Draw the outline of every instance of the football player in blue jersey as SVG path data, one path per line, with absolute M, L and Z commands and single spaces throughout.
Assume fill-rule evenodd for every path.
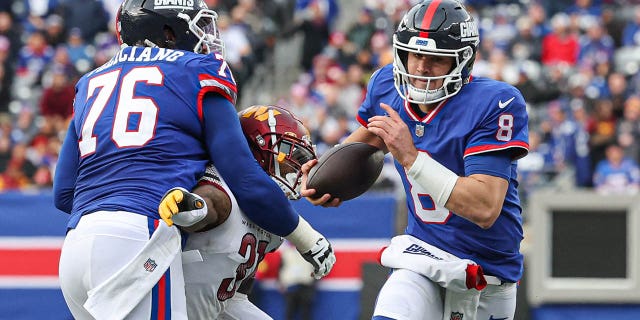
M 331 269 L 333 252 L 328 242 L 297 214 L 279 188 L 255 161 L 242 132 L 235 109 L 236 87 L 231 71 L 223 58 L 223 46 L 216 28 L 216 13 L 208 9 L 203 0 L 167 1 L 126 0 L 119 8 L 116 19 L 117 36 L 123 47 L 110 61 L 83 76 L 76 85 L 73 116 L 61 149 L 54 181 L 54 200 L 57 208 L 70 214 L 67 236 L 62 248 L 59 270 L 60 283 L 66 301 L 75 319 L 112 318 L 123 319 L 186 318 L 184 286 L 180 255 L 181 238 L 177 228 L 160 223 L 157 207 L 165 191 L 175 186 L 192 189 L 203 174 L 207 163 L 213 163 L 237 199 L 240 207 L 254 223 L 265 230 L 289 239 L 316 268 L 319 277 Z M 192 216 L 193 223 L 205 217 Z
M 454 0 L 426 0 L 412 7 L 403 18 L 393 36 L 394 62 L 378 70 L 371 76 L 366 97 L 355 116 L 362 126 L 351 134 L 344 142 L 365 142 L 392 153 L 395 166 L 402 179 L 409 213 L 406 234 L 393 238 L 391 245 L 382 252 L 381 263 L 394 269 L 378 296 L 373 319 L 514 319 L 517 285 L 523 271 L 523 257 L 519 250 L 523 237 L 521 207 L 517 191 L 516 160 L 528 153 L 528 118 L 523 97 L 517 89 L 506 83 L 471 75 L 479 40 L 477 23 L 462 4 Z M 319 197 L 303 183 L 302 194 L 316 205 L 337 206 L 341 201 L 326 194 Z M 314 159 L 303 167 L 305 173 L 318 162 Z M 440 287 L 447 288 L 441 297 Z M 410 263 L 419 257 L 421 263 Z M 384 258 L 395 254 L 395 259 Z

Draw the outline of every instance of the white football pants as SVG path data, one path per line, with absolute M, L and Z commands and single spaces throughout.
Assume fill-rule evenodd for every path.
M 443 305 L 442 288 L 422 275 L 403 269 L 397 269 L 388 278 L 378 295 L 374 312 L 374 316 L 383 316 L 398 320 L 434 320 L 443 319 Z M 512 320 L 515 314 L 517 287 L 515 283 L 506 283 L 501 285 L 489 285 L 481 291 L 480 299 L 476 319 L 480 320 L 499 319 Z
M 88 297 L 88 291 L 96 287 L 129 262 L 142 249 L 149 239 L 154 220 L 142 215 L 122 211 L 114 212 L 100 211 L 83 216 L 75 229 L 69 231 L 63 244 L 59 267 L 59 279 L 64 298 L 71 312 L 76 320 L 94 319 L 83 306 Z M 155 286 L 131 312 L 125 319 L 187 319 L 181 257 L 179 253 L 159 282 Z

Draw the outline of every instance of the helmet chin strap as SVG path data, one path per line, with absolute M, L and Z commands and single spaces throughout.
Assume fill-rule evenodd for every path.
M 268 123 L 271 133 L 272 131 L 271 139 L 272 147 L 274 152 L 273 157 L 275 174 L 280 177 L 280 168 L 278 160 L 279 150 L 277 143 L 276 145 L 277 140 L 276 133 L 275 135 L 276 129 L 276 125 L 277 119 L 276 121 L 274 113 L 272 109 L 271 108 L 269 111 L 268 109 Z
M 274 175 L 277 177 L 281 177 L 280 168 L 280 162 L 278 161 L 279 151 L 279 147 L 276 143 L 277 141 L 277 137 L 275 133 L 276 131 L 276 125 L 277 121 L 275 117 L 273 109 L 268 109 L 268 124 L 271 132 L 272 132 L 271 136 L 272 146 L 274 152 L 272 156 L 273 158 Z M 281 189 L 288 197 L 291 195 L 291 191 L 288 190 L 289 188 L 276 178 L 272 177 L 272 181 L 273 179 Z
M 274 162 L 274 172 L 275 176 L 283 179 L 288 182 L 291 186 L 295 186 L 295 181 L 298 175 L 294 173 L 287 173 L 284 177 L 281 175 L 280 164 L 278 160 L 279 152 L 279 146 L 275 144 L 277 140 L 276 131 L 276 125 L 277 121 L 275 117 L 273 109 L 268 109 L 268 123 L 271 133 L 272 131 L 271 140 L 273 144 L 273 149 L 274 153 L 272 157 Z M 289 199 L 295 200 L 300 198 L 299 193 L 288 185 L 277 179 L 273 177 L 272 178 L 277 184 Z

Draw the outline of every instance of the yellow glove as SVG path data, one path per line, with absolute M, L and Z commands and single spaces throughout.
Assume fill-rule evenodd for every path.
M 166 192 L 159 205 L 158 211 L 161 218 L 168 226 L 172 226 L 175 222 L 176 225 L 186 227 L 191 226 L 205 218 L 208 210 L 206 203 L 199 195 L 192 193 L 181 187 L 175 187 Z

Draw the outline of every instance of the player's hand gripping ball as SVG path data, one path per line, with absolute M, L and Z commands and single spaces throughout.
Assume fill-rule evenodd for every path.
M 342 201 L 350 200 L 366 192 L 374 183 L 380 174 L 384 163 L 384 154 L 380 149 L 365 143 L 355 142 L 337 145 L 322 155 L 319 159 L 317 164 L 310 170 L 307 181 L 307 189 L 316 189 L 315 197 L 320 197 L 325 194 L 329 194 L 334 198 L 338 198 Z

